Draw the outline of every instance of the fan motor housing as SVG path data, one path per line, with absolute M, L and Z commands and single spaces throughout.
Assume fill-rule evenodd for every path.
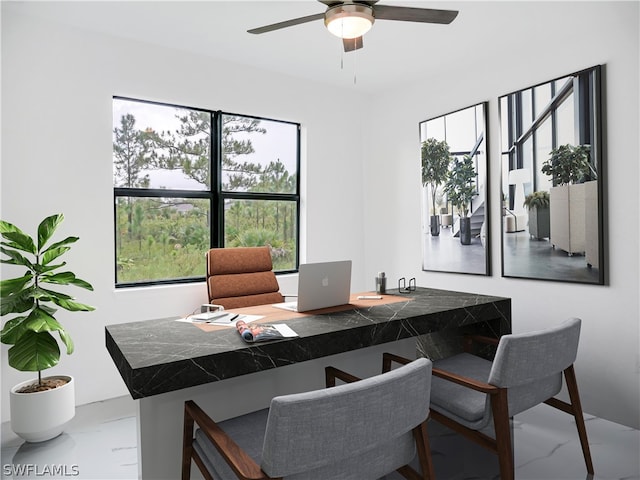
M 370 29 L 375 20 L 372 7 L 367 5 L 359 4 L 342 4 L 330 8 L 325 12 L 324 23 L 328 30 L 333 34 L 341 38 L 350 39 L 360 37 Z

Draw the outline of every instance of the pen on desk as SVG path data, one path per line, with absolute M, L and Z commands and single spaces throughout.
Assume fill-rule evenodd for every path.
M 230 314 L 230 313 L 224 315 L 220 317 L 216 317 L 215 319 L 208 320 L 207 323 L 214 324 L 223 324 L 230 323 L 234 320 L 240 315 L 238 314 Z

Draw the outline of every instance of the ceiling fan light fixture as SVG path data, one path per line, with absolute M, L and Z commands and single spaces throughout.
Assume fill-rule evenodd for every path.
M 374 22 L 373 10 L 370 6 L 357 4 L 343 4 L 328 9 L 325 15 L 325 25 L 331 34 L 344 39 L 351 39 L 360 37 L 366 33 L 372 26 Z

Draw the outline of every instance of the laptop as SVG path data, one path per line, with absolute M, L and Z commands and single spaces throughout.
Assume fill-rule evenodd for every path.
M 298 301 L 273 304 L 274 307 L 297 312 L 303 312 L 340 305 L 349 304 L 352 260 L 341 261 L 301 264 L 299 268 L 298 285 Z

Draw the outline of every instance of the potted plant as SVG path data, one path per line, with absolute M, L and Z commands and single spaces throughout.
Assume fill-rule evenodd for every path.
M 73 378 L 69 376 L 53 376 L 42 379 L 42 371 L 57 365 L 60 358 L 60 348 L 54 335 L 56 331 L 68 354 L 73 353 L 74 345 L 72 339 L 55 317 L 58 307 L 71 311 L 93 311 L 93 307 L 77 302 L 69 295 L 49 288 L 54 285 L 71 285 L 93 291 L 92 286 L 69 271 L 59 271 L 67 264 L 58 260 L 78 238 L 71 236 L 50 245 L 49 241 L 64 218 L 61 213 L 46 218 L 39 224 L 36 240 L 11 223 L 0 220 L 0 234 L 3 239 L 0 250 L 6 256 L 1 262 L 26 268 L 21 276 L 0 281 L 1 299 L 1 315 L 16 315 L 6 322 L 0 333 L 0 341 L 11 346 L 8 351 L 8 364 L 19 371 L 38 372 L 38 379 L 20 383 L 12 388 L 10 396 L 11 424 L 15 433 L 30 442 L 44 441 L 59 435 L 75 413 L 75 399 Z
M 528 222 L 529 228 L 529 233 L 531 237 L 539 239 L 544 238 L 548 238 L 550 235 L 550 217 L 549 208 L 550 200 L 549 192 L 545 191 L 536 191 L 526 196 L 523 206 L 527 207 L 529 214 L 529 218 Z
M 428 186 L 430 190 L 431 198 L 430 232 L 433 237 L 439 235 L 439 223 L 436 208 L 436 196 L 438 187 L 446 181 L 451 157 L 449 147 L 445 140 L 439 141 L 434 138 L 430 138 L 422 142 L 421 153 L 422 181 L 423 186 Z
M 543 164 L 541 169 L 543 173 L 552 176 L 553 186 L 550 190 L 550 239 L 553 246 L 565 250 L 569 255 L 586 252 L 586 227 L 587 211 L 597 208 L 597 190 L 596 185 L 597 174 L 590 162 L 591 145 L 581 145 L 575 146 L 567 144 L 559 146 L 551 151 L 549 157 Z
M 590 145 L 583 145 L 573 146 L 569 144 L 562 145 L 551 151 L 549 157 L 543 164 L 541 169 L 543 173 L 552 176 L 554 186 L 558 185 L 577 184 L 585 182 L 588 178 L 595 179 L 597 175 L 590 162 Z
M 471 156 L 465 155 L 462 160 L 456 159 L 454 161 L 444 188 L 452 204 L 458 209 L 460 226 L 460 242 L 464 245 L 469 245 L 471 242 L 471 220 L 468 216 L 471 202 L 475 194 L 475 188 L 474 184 L 476 175 L 474 164 Z

